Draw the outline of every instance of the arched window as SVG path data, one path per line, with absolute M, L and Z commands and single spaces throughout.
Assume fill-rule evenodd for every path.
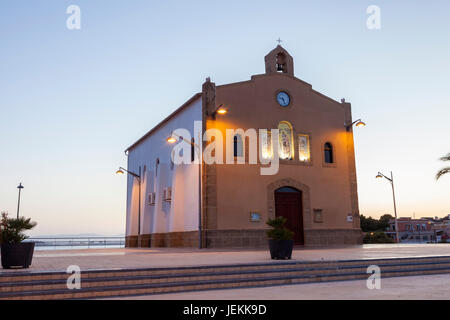
M 160 162 L 159 158 L 156 159 L 155 170 L 155 176 L 158 176 L 158 169 Z
M 274 192 L 277 193 L 299 193 L 300 191 L 292 187 L 282 187 L 278 189 Z
M 287 159 L 289 160 L 294 159 L 294 148 L 293 129 L 292 125 L 288 122 L 287 121 L 284 121 L 280 122 L 278 127 L 279 133 L 279 153 L 280 159 Z
M 324 157 L 325 163 L 334 163 L 333 147 L 331 143 L 327 142 L 324 146 Z
M 242 157 L 243 155 L 243 143 L 241 135 L 237 134 L 234 136 L 233 143 L 233 151 L 234 157 Z
M 195 140 L 193 137 L 191 140 L 191 162 L 194 162 L 195 158 Z

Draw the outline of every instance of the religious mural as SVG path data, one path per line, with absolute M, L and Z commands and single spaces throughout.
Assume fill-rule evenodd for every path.
M 272 159 L 273 155 L 272 144 L 272 138 L 271 131 L 269 130 L 263 130 L 260 137 L 261 139 L 261 148 L 262 150 L 261 155 L 263 159 Z
M 293 133 L 293 129 L 290 123 L 285 121 L 281 121 L 278 127 L 279 131 L 279 151 L 280 159 L 290 160 L 294 158 L 294 154 Z
M 299 160 L 303 162 L 309 162 L 310 160 L 310 144 L 309 135 L 304 134 L 300 134 L 299 136 L 298 134 L 299 155 Z

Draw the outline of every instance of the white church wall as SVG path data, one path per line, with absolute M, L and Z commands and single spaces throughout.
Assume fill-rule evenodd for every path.
M 177 197 L 177 201 L 173 203 L 173 214 L 170 218 L 170 228 L 172 232 L 194 231 L 198 229 L 198 192 L 195 190 L 198 190 L 198 165 L 187 165 L 184 164 L 174 167 L 175 173 L 173 177 L 172 188 Z M 190 207 L 189 211 L 185 209 Z
M 141 234 L 189 231 L 194 231 L 198 229 L 198 165 L 192 164 L 171 167 L 171 152 L 174 146 L 166 142 L 172 131 L 181 128 L 187 129 L 194 138 L 194 122 L 202 120 L 202 102 L 200 97 L 182 110 L 129 151 L 128 158 L 128 169 L 137 173 L 146 167 L 146 173 L 143 179 L 141 189 Z M 138 187 L 137 180 L 130 176 L 128 176 L 127 219 L 126 235 L 137 235 L 138 213 Z M 172 203 L 163 201 L 163 190 L 168 187 L 172 188 Z M 148 195 L 151 191 L 156 193 L 156 202 L 154 206 L 148 205 Z M 159 158 L 158 169 L 156 163 Z
M 156 196 L 155 213 L 156 213 L 153 217 L 153 228 L 152 233 L 163 233 L 170 232 L 169 223 L 169 218 L 171 214 L 172 204 L 163 200 L 163 192 L 166 187 L 171 187 L 172 173 L 168 169 L 167 163 L 160 163 L 158 170 L 158 174 L 156 178 L 157 183 L 156 190 Z M 175 198 L 174 202 L 178 200 Z
M 138 233 L 138 210 L 139 194 L 138 192 L 139 188 L 138 183 L 136 179 L 129 175 L 127 181 L 127 208 L 126 231 L 126 235 L 134 235 Z
M 149 203 L 149 194 L 155 192 L 155 186 L 154 171 L 150 170 L 146 166 L 143 176 L 144 180 L 143 181 L 143 203 L 142 207 L 143 211 L 142 218 L 142 234 L 149 234 L 153 228 L 153 219 L 155 210 L 155 206 Z

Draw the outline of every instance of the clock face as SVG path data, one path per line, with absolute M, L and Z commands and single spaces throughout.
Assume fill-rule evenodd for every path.
M 277 94 L 277 100 L 281 107 L 287 107 L 290 103 L 290 97 L 287 93 L 282 91 Z

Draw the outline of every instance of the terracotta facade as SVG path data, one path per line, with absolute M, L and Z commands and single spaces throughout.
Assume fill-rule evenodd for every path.
M 359 215 L 353 133 L 351 126 L 348 131 L 346 126 L 352 123 L 351 105 L 344 101 L 338 102 L 312 89 L 311 85 L 295 77 L 293 59 L 286 50 L 279 46 L 265 57 L 266 74 L 253 76 L 249 81 L 217 86 L 208 79 L 202 87 L 202 115 L 203 131 L 213 128 L 221 131 L 225 141 L 226 129 L 277 129 L 282 121 L 289 123 L 293 132 L 293 158 L 289 160 L 280 160 L 278 173 L 274 175 L 260 175 L 261 164 L 248 164 L 249 139 L 242 139 L 246 164 L 226 164 L 225 149 L 223 164 L 202 165 L 202 215 L 204 246 L 220 248 L 233 247 L 263 247 L 267 245 L 265 220 L 276 217 L 275 206 L 275 192 L 281 188 L 290 187 L 301 193 L 305 246 L 353 245 L 361 243 L 362 239 L 359 223 Z M 198 247 L 198 231 L 181 231 L 146 235 L 141 235 L 141 246 Z M 308 162 L 299 161 L 300 134 L 308 136 L 310 157 Z M 290 100 L 289 106 L 282 107 L 277 99 L 279 92 L 288 93 Z M 327 163 L 324 148 L 327 143 L 332 146 L 333 163 Z M 227 108 L 229 114 L 214 117 L 214 112 L 220 104 Z M 127 234 L 127 246 L 138 245 L 137 238 Z M 253 212 L 261 216 L 260 221 L 253 221 L 249 218 Z

